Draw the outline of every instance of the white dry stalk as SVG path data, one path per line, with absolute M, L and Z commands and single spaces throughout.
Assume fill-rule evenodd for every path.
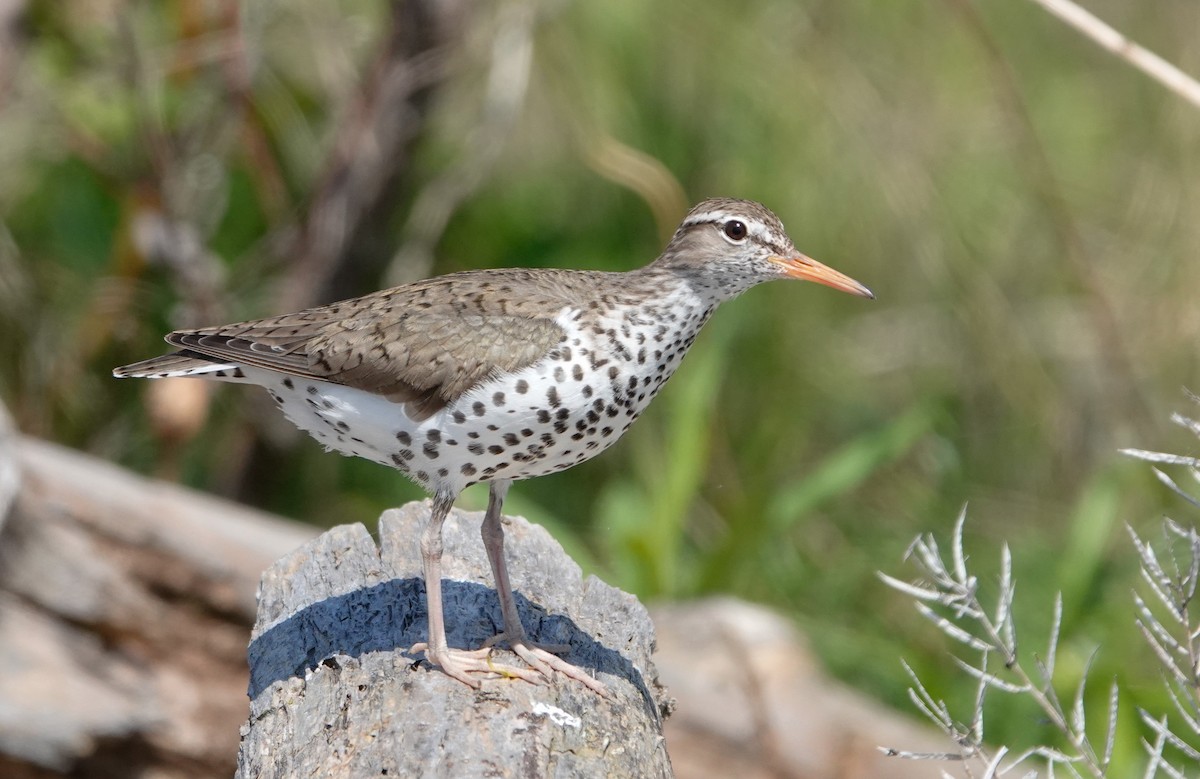
M 1200 734 L 1200 630 L 1195 623 L 1191 608 L 1200 578 L 1200 534 L 1193 528 L 1186 528 L 1166 518 L 1163 523 L 1165 541 L 1161 553 L 1132 529 L 1128 530 L 1141 561 L 1141 576 L 1160 605 L 1156 610 L 1138 594 L 1134 593 L 1138 627 L 1160 664 L 1174 709 L 1195 740 Z M 1139 718 L 1155 735 L 1154 741 L 1142 740 L 1151 768 L 1171 777 L 1186 775 L 1183 769 L 1167 760 L 1166 753 L 1168 746 L 1192 764 L 1200 763 L 1200 751 L 1171 729 L 1166 714 L 1158 717 L 1139 709 Z
M 984 779 L 1005 776 L 1032 762 L 1039 762 L 1051 779 L 1059 769 L 1072 776 L 1106 777 L 1111 767 L 1118 716 L 1119 689 L 1115 679 L 1110 686 L 1103 748 L 1098 756 L 1087 733 L 1084 697 L 1095 654 L 1088 660 L 1067 711 L 1057 696 L 1054 680 L 1063 616 L 1062 594 L 1056 596 L 1045 660 L 1034 655 L 1032 673 L 1019 661 L 1013 611 L 1015 596 L 1011 555 L 1007 545 L 1002 546 L 996 605 L 990 614 L 978 598 L 978 579 L 970 571 L 963 543 L 965 507 L 955 522 L 948 561 L 929 533 L 916 538 L 905 555 L 919 568 L 923 580 L 912 584 L 881 573 L 883 582 L 914 599 L 917 610 L 949 638 L 981 654 L 976 664 L 954 656 L 954 662 L 978 683 L 969 726 L 961 725 L 944 701 L 933 696 L 908 664 L 903 665 L 912 683 L 909 694 L 917 708 L 959 747 L 956 753 L 916 753 L 886 748 L 884 753 L 906 758 L 960 761 L 969 776 L 974 776 L 972 764 L 981 765 Z M 1200 583 L 1200 532 L 1167 519 L 1162 522 L 1164 542 L 1159 549 L 1128 527 L 1139 561 L 1140 576 L 1154 597 L 1147 600 L 1134 591 L 1135 623 L 1160 665 L 1171 704 L 1189 737 L 1171 729 L 1167 716 L 1138 710 L 1139 718 L 1152 737 L 1141 740 L 1148 759 L 1143 777 L 1185 777 L 1200 764 L 1200 670 L 1200 618 L 1191 611 Z M 997 746 L 993 752 L 984 746 L 984 710 L 986 695 L 991 690 L 1032 697 L 1070 745 L 1070 752 L 1039 744 L 1016 753 L 1008 746 Z M 1200 458 L 1127 448 L 1124 454 L 1151 462 L 1185 467 L 1194 480 L 1200 481 Z M 1180 487 L 1169 475 L 1155 468 L 1157 477 L 1192 506 L 1200 507 L 1200 499 Z M 1176 413 L 1171 420 L 1200 437 L 1200 423 Z M 1004 660 L 1004 670 L 989 671 L 988 660 L 995 654 Z M 1024 775 L 1038 777 L 1036 769 Z
M 958 753 L 932 754 L 889 749 L 885 753 L 905 758 L 974 761 L 984 764 L 984 777 L 1003 776 L 1034 759 L 1043 762 L 1050 777 L 1058 765 L 1072 775 L 1106 776 L 1115 739 L 1116 685 L 1112 687 L 1107 731 L 1101 756 L 1097 755 L 1088 736 L 1083 701 L 1091 660 L 1072 699 L 1070 711 L 1065 710 L 1054 688 L 1053 679 L 1062 619 L 1062 595 L 1056 597 L 1046 660 L 1034 657 L 1035 672 L 1031 675 L 1020 662 L 1013 608 L 1015 596 L 1011 554 L 1006 544 L 1001 549 L 1001 567 L 995 608 L 987 610 L 978 598 L 978 579 L 970 572 L 963 542 L 966 513 L 965 507 L 955 522 L 948 562 L 943 556 L 935 539 L 928 534 L 916 538 L 906 554 L 920 570 L 922 581 L 912 584 L 881 573 L 880 578 L 888 585 L 914 598 L 917 610 L 948 637 L 981 654 L 977 663 L 954 656 L 955 663 L 978 682 L 978 691 L 968 727 L 958 723 L 944 701 L 933 697 L 908 664 L 904 666 L 912 682 L 909 692 L 915 706 L 959 747 Z M 1009 747 L 1001 747 L 991 756 L 983 745 L 984 704 L 988 690 L 1031 697 L 1072 747 L 1070 754 L 1045 745 L 1035 745 L 1013 756 Z M 994 655 L 1001 657 L 1004 669 L 997 672 L 988 671 L 988 660 Z
M 1152 78 L 1171 91 L 1200 108 L 1200 82 L 1152 52 L 1140 46 L 1075 3 L 1070 0 L 1031 0 L 1108 51 Z
M 1141 740 L 1149 758 L 1146 777 L 1159 772 L 1170 777 L 1186 776 L 1184 770 L 1167 759 L 1167 748 L 1175 751 L 1194 766 L 1200 762 L 1200 752 L 1192 744 L 1200 741 L 1200 626 L 1192 609 L 1200 579 L 1200 534 L 1192 527 L 1185 527 L 1166 517 L 1162 524 L 1164 539 L 1159 550 L 1128 526 L 1128 532 L 1139 556 L 1141 577 L 1154 597 L 1148 602 L 1135 592 L 1136 625 L 1160 664 L 1167 690 L 1179 719 L 1191 734 L 1191 744 L 1170 728 L 1167 715 L 1157 716 L 1139 709 L 1140 720 L 1155 736 L 1153 740 Z M 1200 480 L 1200 459 L 1182 455 L 1125 448 L 1123 453 L 1134 458 L 1165 465 L 1183 466 L 1194 481 Z M 1156 477 L 1172 491 L 1194 507 L 1200 508 L 1200 499 L 1183 488 L 1163 470 L 1153 468 Z M 1170 420 L 1200 438 L 1200 423 L 1176 412 Z M 1188 391 L 1189 399 L 1200 405 L 1200 398 Z

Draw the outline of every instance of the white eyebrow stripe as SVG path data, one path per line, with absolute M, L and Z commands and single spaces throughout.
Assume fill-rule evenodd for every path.
M 685 221 L 683 226 L 693 226 L 708 223 L 718 224 L 731 219 L 737 219 L 745 224 L 750 235 L 769 245 L 774 245 L 780 243 L 778 236 L 767 228 L 765 224 L 758 219 L 721 209 L 694 214 Z
M 706 223 L 715 223 L 727 220 L 734 216 L 727 211 L 723 210 L 708 211 L 694 214 L 685 220 L 684 225 L 688 226 Z

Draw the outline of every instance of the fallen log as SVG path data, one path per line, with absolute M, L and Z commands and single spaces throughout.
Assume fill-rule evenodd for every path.
M 248 671 L 244 652 L 255 609 L 254 587 L 266 566 L 319 531 L 170 484 L 150 480 L 85 454 L 16 433 L 0 407 L 0 668 L 0 777 L 137 776 L 145 772 L 168 779 L 229 775 L 235 768 L 238 722 L 245 720 Z

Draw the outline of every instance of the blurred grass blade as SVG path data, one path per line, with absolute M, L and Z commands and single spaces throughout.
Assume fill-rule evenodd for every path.
M 881 467 L 904 456 L 931 428 L 934 414 L 931 405 L 921 403 L 882 428 L 862 434 L 836 451 L 804 477 L 781 490 L 768 503 L 760 521 L 753 525 L 740 527 L 728 537 L 727 543 L 706 562 L 701 582 L 705 589 L 717 588 L 725 581 L 731 569 L 748 557 L 763 554 L 762 545 L 778 543 L 779 536 L 821 505 L 854 489 Z
M 1082 489 L 1068 525 L 1068 533 L 1060 559 L 1059 577 L 1068 619 L 1086 609 L 1088 594 L 1103 576 L 1105 558 L 1121 508 L 1122 481 L 1111 471 L 1098 473 Z
M 875 471 L 905 455 L 931 427 L 933 414 L 927 405 L 923 404 L 910 410 L 886 426 L 863 434 L 846 444 L 827 458 L 805 477 L 780 491 L 767 507 L 767 529 L 774 531 L 785 530 L 822 504 L 859 486 Z

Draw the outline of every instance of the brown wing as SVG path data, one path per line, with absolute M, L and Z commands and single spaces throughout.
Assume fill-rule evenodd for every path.
M 473 284 L 462 294 L 451 285 L 426 282 L 288 315 L 218 327 L 172 333 L 166 338 L 170 343 L 219 359 L 358 388 L 406 405 L 407 412 L 418 420 L 429 416 L 494 374 L 519 370 L 540 360 L 564 338 L 564 332 L 551 318 L 562 306 L 538 306 L 540 317 L 487 295 L 479 295 Z
M 309 344 L 309 357 L 334 381 L 376 393 L 398 402 L 416 403 L 418 418 L 432 414 L 483 381 L 499 373 L 517 371 L 542 359 L 564 338 L 564 332 L 553 320 L 500 314 L 465 314 L 458 312 L 449 317 L 435 310 L 406 314 L 393 321 L 337 323 Z

